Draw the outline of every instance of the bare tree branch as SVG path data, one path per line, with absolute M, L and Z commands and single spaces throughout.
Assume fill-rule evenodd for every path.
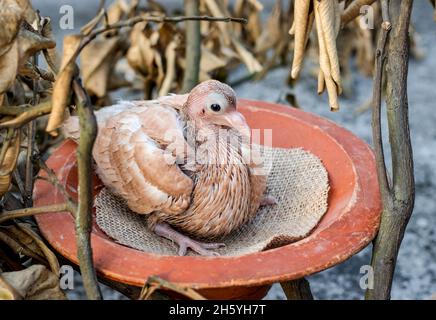
M 151 16 L 147 14 L 139 16 L 120 22 L 112 24 L 106 25 L 95 30 L 89 34 L 78 49 L 77 52 L 81 52 L 89 43 L 99 35 L 108 31 L 113 30 L 120 29 L 126 27 L 131 27 L 138 23 L 143 22 L 152 22 L 161 23 L 165 22 L 170 23 L 178 23 L 186 21 L 202 21 L 225 22 L 233 22 L 245 24 L 247 23 L 247 20 L 243 18 L 225 17 L 198 16 L 179 16 L 175 17 L 155 16 Z
M 280 283 L 283 290 L 288 300 L 313 300 L 313 296 L 311 291 L 309 282 L 304 278 L 300 278 L 302 279 L 298 279 L 290 281 L 282 282 Z
M 10 220 L 20 218 L 34 216 L 34 215 L 47 213 L 56 212 L 70 211 L 71 209 L 67 203 L 63 203 L 61 204 L 57 204 L 38 207 L 27 208 L 19 209 L 11 211 L 4 212 L 0 214 L 0 224 Z
M 200 21 L 187 21 L 186 24 L 186 38 L 185 61 L 186 67 L 184 73 L 183 85 L 182 89 L 182 93 L 186 93 L 190 91 L 194 86 L 198 84 L 199 80 L 200 65 L 201 55 L 201 44 Z M 188 16 L 199 16 L 199 0 L 185 0 L 185 14 Z
M 407 224 L 413 211 L 415 194 L 414 181 L 413 156 L 410 135 L 408 113 L 407 80 L 409 56 L 409 27 L 413 0 L 389 0 L 389 13 L 385 8 L 384 19 L 390 16 L 392 27 L 387 42 L 387 66 L 386 70 L 387 88 L 386 98 L 389 135 L 392 157 L 392 185 L 391 198 L 382 193 L 383 201 L 383 210 L 380 229 L 373 246 L 372 266 L 374 270 L 374 287 L 367 290 L 366 299 L 389 299 L 398 253 Z M 381 176 L 382 184 L 385 177 Z
M 73 80 L 73 89 L 77 99 L 77 110 L 79 118 L 80 134 L 79 143 L 77 151 L 78 175 L 79 184 L 78 189 L 78 207 L 76 219 L 77 254 L 84 285 L 88 298 L 94 300 L 100 300 L 102 297 L 98 284 L 95 269 L 93 264 L 93 260 L 91 242 L 92 220 L 92 207 L 93 203 L 92 190 L 92 150 L 97 134 L 97 121 L 91 105 L 86 93 L 77 80 Z
M 45 101 L 33 107 L 29 108 L 25 111 L 21 113 L 15 118 L 11 120 L 0 123 L 0 128 L 20 128 L 28 123 L 33 120 L 43 115 L 49 114 L 51 111 L 51 101 Z M 18 106 L 15 110 L 17 111 Z
M 385 156 L 383 146 L 383 141 L 381 125 L 381 104 L 383 81 L 383 72 L 385 64 L 386 55 L 385 51 L 387 38 L 391 28 L 391 24 L 388 20 L 384 20 L 381 27 L 376 54 L 376 58 L 373 91 L 373 99 L 372 128 L 374 149 L 376 158 L 377 169 L 380 187 L 380 191 L 385 204 L 391 203 L 391 194 L 385 161 Z M 386 6 L 386 0 L 381 2 Z M 386 13 L 382 16 L 386 17 Z

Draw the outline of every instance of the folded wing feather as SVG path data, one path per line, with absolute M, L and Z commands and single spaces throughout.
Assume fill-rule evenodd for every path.
M 114 192 L 124 198 L 131 209 L 140 214 L 146 214 L 158 211 L 169 213 L 179 213 L 185 211 L 190 205 L 193 186 L 193 180 L 183 173 L 176 160 L 184 157 L 184 153 L 178 154 L 178 158 L 174 157 L 174 153 L 168 152 L 165 147 L 171 146 L 173 150 L 187 150 L 188 146 L 184 138 L 184 124 L 178 113 L 169 103 L 177 101 L 177 107 L 184 103 L 183 98 L 168 97 L 168 100 L 158 100 L 133 103 L 127 102 L 104 108 L 96 113 L 99 129 L 93 152 L 93 156 L 97 166 L 96 171 L 103 183 Z M 66 136 L 74 139 L 78 138 L 78 122 L 76 117 L 70 117 L 64 125 L 64 132 Z

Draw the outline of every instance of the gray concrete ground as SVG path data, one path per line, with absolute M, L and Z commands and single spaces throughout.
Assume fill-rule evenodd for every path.
M 433 13 L 427 1 L 417 0 L 414 6 L 413 19 L 422 39 L 422 44 L 427 56 L 421 61 L 410 61 L 409 90 L 411 132 L 413 141 L 416 181 L 416 202 L 414 214 L 407 229 L 403 244 L 400 251 L 392 292 L 392 299 L 427 299 L 436 293 L 436 235 L 435 231 L 436 221 L 436 161 L 436 114 L 433 110 L 436 99 L 435 84 L 436 80 L 436 24 L 433 19 Z M 316 94 L 316 80 L 305 73 L 295 90 L 298 101 L 304 110 L 315 113 L 335 121 L 366 141 L 371 144 L 370 112 L 357 116 L 353 113 L 370 98 L 372 80 L 354 73 L 353 96 L 347 99 L 341 99 L 342 110 L 338 113 L 330 113 L 325 95 L 319 98 Z M 310 277 L 309 278 L 315 298 L 320 299 L 362 299 L 364 292 L 359 285 L 361 266 L 369 264 L 371 248 L 367 248 L 340 265 Z M 271 71 L 261 82 L 247 82 L 235 88 L 240 97 L 276 102 L 281 100 L 284 94 L 288 90 L 284 82 L 289 72 L 288 67 Z M 52 16 L 54 21 L 59 19 L 59 7 L 63 4 L 71 4 L 75 10 L 77 28 L 93 16 L 98 4 L 97 0 L 80 1 L 64 0 L 33 0 L 34 6 L 40 9 L 43 14 Z M 71 299 L 80 299 L 85 297 L 78 275 L 76 287 L 69 295 Z M 284 295 L 279 286 L 274 286 L 268 295 L 267 299 L 283 299 Z M 119 294 L 107 288 L 103 289 L 106 299 L 117 299 L 122 298 Z M 61 39 L 64 34 L 70 32 L 61 30 L 54 24 L 57 38 Z M 174 5 L 182 1 L 161 1 L 161 3 Z M 274 1 L 261 1 L 269 6 Z

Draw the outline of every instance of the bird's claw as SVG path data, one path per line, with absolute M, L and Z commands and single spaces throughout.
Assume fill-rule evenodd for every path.
M 179 248 L 178 253 L 181 257 L 182 256 L 186 255 L 187 251 L 188 248 L 199 254 L 203 256 L 219 256 L 221 255 L 217 252 L 210 250 L 211 249 L 217 249 L 225 246 L 225 244 L 223 243 L 207 243 L 201 242 L 188 238 L 189 237 L 185 237 L 179 241 L 178 242 Z
M 206 256 L 218 256 L 220 254 L 210 249 L 217 249 L 225 246 L 225 243 L 206 243 L 194 240 L 187 236 L 179 232 L 174 229 L 166 223 L 160 222 L 154 226 L 154 232 L 158 235 L 168 239 L 178 244 L 179 248 L 178 253 L 181 257 L 182 256 L 186 255 L 188 248 L 201 255 Z

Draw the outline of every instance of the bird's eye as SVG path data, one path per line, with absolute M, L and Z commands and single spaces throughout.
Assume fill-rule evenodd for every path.
M 221 106 L 219 104 L 215 103 L 214 103 L 212 104 L 211 104 L 210 108 L 212 111 L 217 112 L 221 111 Z
M 227 110 L 228 106 L 228 101 L 224 95 L 220 93 L 216 92 L 212 92 L 207 95 L 205 99 L 204 104 L 205 111 L 209 114 L 213 115 L 217 115 L 223 113 Z

